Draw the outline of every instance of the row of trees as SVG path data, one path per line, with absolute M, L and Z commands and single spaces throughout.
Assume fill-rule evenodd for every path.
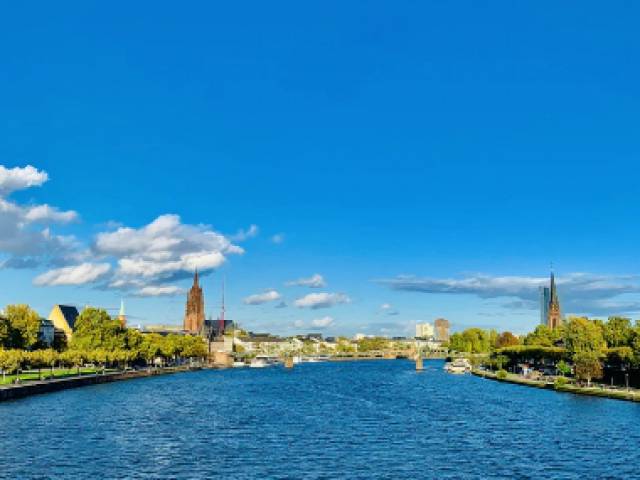
M 623 370 L 640 367 L 640 321 L 633 324 L 629 318 L 614 316 L 605 321 L 583 317 L 571 317 L 558 328 L 550 329 L 544 325 L 537 326 L 534 331 L 523 337 L 519 338 L 509 332 L 498 333 L 494 330 L 485 330 L 473 328 L 451 335 L 449 349 L 462 352 L 491 354 L 490 365 L 499 368 L 508 363 L 513 364 L 520 362 L 551 362 L 560 371 L 565 374 L 573 370 L 577 378 L 589 381 L 602 377 L 604 364 L 613 369 Z
M 69 345 L 62 343 L 56 348 L 48 348 L 37 341 L 40 319 L 37 313 L 25 305 L 10 305 L 4 310 L 4 314 L 0 317 L 0 367 L 6 374 L 28 367 L 38 369 L 57 366 L 78 367 L 87 363 L 97 364 L 104 367 L 111 365 L 125 366 L 131 363 L 152 363 L 157 357 L 164 362 L 171 361 L 176 362 L 186 358 L 201 358 L 207 355 L 206 343 L 201 337 L 173 334 L 163 336 L 157 333 L 143 334 L 137 330 L 122 327 L 119 320 L 111 318 L 105 310 L 91 307 L 85 308 L 75 321 L 73 337 Z
M 460 332 L 452 334 L 447 345 L 450 351 L 473 353 L 477 354 L 482 353 L 489 353 L 497 349 L 520 344 L 520 340 L 511 332 L 505 332 L 499 333 L 495 330 L 486 330 L 478 328 L 470 328 Z

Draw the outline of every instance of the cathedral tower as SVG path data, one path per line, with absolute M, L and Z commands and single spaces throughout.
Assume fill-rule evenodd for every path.
M 550 296 L 547 320 L 547 325 L 550 329 L 554 329 L 560 326 L 562 322 L 560 307 L 555 280 L 554 274 L 552 270 L 551 274 L 550 289 L 549 297 Z
M 188 294 L 183 327 L 184 330 L 191 333 L 201 333 L 205 318 L 204 307 L 204 298 L 202 289 L 199 285 L 199 276 L 196 268 L 194 278 L 194 282 Z

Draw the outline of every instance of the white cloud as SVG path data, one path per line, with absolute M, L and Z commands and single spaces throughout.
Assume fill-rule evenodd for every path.
M 179 215 L 168 214 L 157 217 L 153 222 L 140 228 L 120 227 L 113 231 L 103 232 L 97 235 L 93 248 L 97 255 L 114 258 L 118 265 L 111 286 L 120 285 L 120 288 L 141 284 L 151 286 L 163 285 L 167 293 L 165 282 L 177 280 L 191 275 L 196 268 L 203 272 L 219 268 L 226 260 L 227 256 L 233 254 L 242 254 L 245 250 L 233 244 L 221 234 L 214 231 L 209 226 L 182 224 Z
M 55 265 L 65 264 L 72 260 L 70 256 L 75 256 L 76 243 L 73 237 L 57 235 L 51 232 L 50 225 L 75 221 L 79 217 L 75 211 L 62 211 L 49 205 L 21 205 L 11 201 L 5 197 L 15 191 L 41 185 L 47 181 L 48 177 L 46 172 L 38 170 L 31 166 L 8 169 L 0 164 L 0 253 L 10 257 L 1 263 L 5 267 L 20 268 L 31 267 L 47 263 Z
M 388 310 L 392 309 L 392 305 L 388 303 L 385 303 L 380 306 L 381 311 L 382 310 Z
M 313 309 L 326 308 L 339 304 L 351 303 L 351 299 L 347 295 L 340 293 L 312 293 L 295 300 L 294 304 L 300 308 L 309 308 Z
M 34 284 L 40 286 L 78 285 L 81 285 L 93 282 L 102 277 L 110 271 L 111 265 L 107 263 L 91 264 L 93 263 L 84 263 L 79 265 L 64 267 L 51 270 L 42 274 L 35 278 Z
M 231 241 L 238 241 L 240 242 L 257 236 L 259 232 L 259 227 L 253 223 L 247 230 L 240 229 L 236 234 L 229 237 Z
M 61 211 L 54 207 L 45 204 L 37 206 L 26 208 L 24 212 L 24 218 L 29 222 L 45 222 L 68 223 L 78 220 L 78 214 L 74 211 Z
M 290 281 L 285 283 L 286 286 L 304 286 L 312 288 L 321 288 L 326 286 L 326 283 L 322 275 L 318 274 L 315 274 L 308 278 L 301 278 L 294 281 Z
M 280 233 L 273 235 L 271 238 L 271 242 L 275 244 L 280 244 L 284 242 L 285 238 L 285 237 L 284 233 Z
M 137 291 L 137 295 L 140 296 L 154 297 L 161 296 L 171 296 L 184 293 L 184 290 L 176 286 L 164 285 L 158 285 L 156 286 L 148 286 L 144 287 Z
M 40 186 L 48 180 L 48 174 L 44 171 L 40 171 L 30 165 L 23 167 L 7 168 L 0 164 L 0 195 L 4 196 L 16 191 L 36 186 Z
M 305 324 L 306 323 L 302 320 L 296 320 L 293 322 L 293 326 L 296 328 L 304 328 Z
M 269 290 L 259 294 L 254 294 L 247 297 L 243 300 L 244 304 L 249 305 L 258 305 L 266 303 L 272 301 L 280 299 L 281 295 L 275 290 Z
M 548 277 L 475 275 L 459 279 L 446 278 L 444 279 L 403 276 L 380 281 L 393 289 L 434 294 L 475 295 L 483 299 L 498 298 L 514 298 L 518 300 L 502 304 L 503 307 L 519 309 L 538 309 L 539 291 L 540 286 L 548 286 L 550 281 Z M 639 277 L 635 275 L 602 275 L 587 273 L 570 273 L 566 275 L 555 277 L 560 295 L 561 305 L 564 312 L 578 312 L 592 315 L 630 313 L 640 311 L 640 303 L 636 301 L 618 301 L 617 296 L 640 293 Z
M 312 320 L 311 324 L 315 327 L 320 328 L 326 328 L 333 325 L 334 324 L 334 320 L 331 316 L 326 316 L 324 317 Z

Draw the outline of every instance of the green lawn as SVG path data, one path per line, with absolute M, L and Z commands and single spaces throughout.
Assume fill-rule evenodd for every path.
M 77 369 L 73 368 L 74 369 L 55 369 L 53 373 L 53 377 L 58 378 L 73 376 L 77 376 Z M 39 376 L 38 371 L 28 371 L 20 374 L 20 381 L 24 382 L 27 381 L 39 380 Z M 0 385 L 14 383 L 17 375 L 7 375 L 3 378 L 0 374 Z M 48 369 L 42 369 L 42 380 L 47 379 L 52 377 L 52 372 Z M 96 368 L 84 368 L 80 370 L 82 374 L 92 374 L 96 373 Z M 107 372 L 113 371 L 115 370 L 107 370 Z

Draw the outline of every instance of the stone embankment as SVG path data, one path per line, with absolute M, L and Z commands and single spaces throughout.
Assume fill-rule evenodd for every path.
M 124 372 L 120 372 L 101 374 L 92 374 L 40 381 L 30 381 L 19 384 L 15 384 L 0 386 L 0 401 L 3 401 L 22 398 L 29 396 L 85 386 L 154 376 L 188 371 L 198 369 L 197 367 L 184 366 L 186 367 L 171 367 L 158 369 L 140 370 L 132 370 Z
M 528 379 L 520 375 L 508 374 L 506 378 L 498 378 L 495 373 L 481 370 L 474 369 L 471 374 L 484 378 L 496 381 L 510 383 L 537 388 L 554 390 L 560 392 L 620 400 L 640 402 L 640 391 L 632 389 L 628 391 L 627 390 L 606 388 L 601 386 L 583 387 L 570 384 L 560 385 L 556 385 L 552 382 L 543 381 Z

